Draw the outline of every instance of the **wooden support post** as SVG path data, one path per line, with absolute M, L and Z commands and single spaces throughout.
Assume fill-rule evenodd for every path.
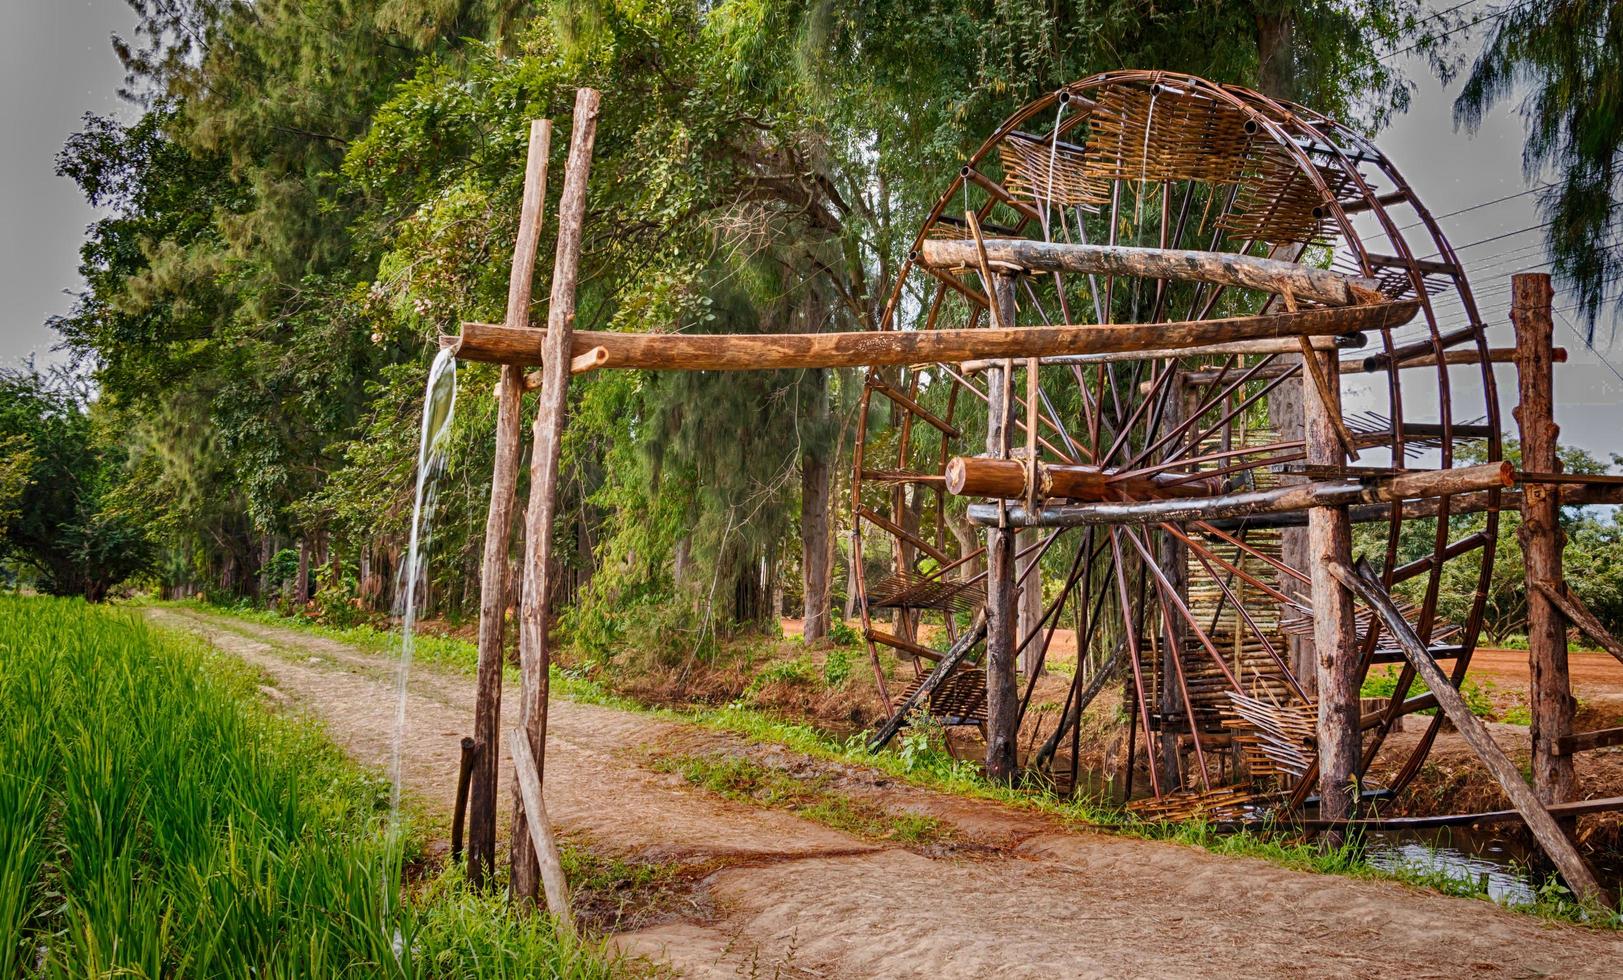
M 495 866 L 500 716 L 506 611 L 512 594 L 508 558 L 518 472 L 522 454 L 521 419 L 523 384 L 522 368 L 503 364 L 495 395 L 498 401 L 493 474 L 483 550 L 474 725 L 473 739 L 479 748 L 471 778 L 468 823 L 468 877 L 474 888 L 482 887 Z M 512 262 L 505 324 L 523 328 L 529 321 L 535 263 L 540 235 L 551 130 L 550 120 L 534 120 L 531 124 L 519 225 Z
M 553 528 L 557 507 L 560 449 L 566 417 L 571 343 L 576 307 L 576 294 L 587 187 L 600 98 L 595 90 L 583 88 L 577 92 L 569 153 L 559 209 L 559 221 L 544 356 L 543 381 L 533 432 L 530 496 L 526 513 L 522 603 L 520 619 L 521 725 L 532 752 L 539 779 L 544 776 L 550 654 L 547 633 L 551 611 Z M 536 850 L 531 846 L 525 806 L 514 806 L 510 891 L 516 903 L 533 902 L 539 885 Z
M 1500 785 L 1577 898 L 1586 905 L 1603 906 L 1607 901 L 1591 870 L 1536 793 L 1527 784 L 1515 764 L 1495 741 L 1483 721 L 1475 716 L 1398 609 L 1367 562 L 1360 562 L 1356 569 L 1338 561 L 1328 565 L 1328 571 L 1343 585 L 1357 592 L 1396 641 L 1422 681 L 1437 699 L 1438 706 Z
M 1360 794 L 1355 779 L 1360 767 L 1359 655 L 1351 591 L 1331 574 L 1330 563 L 1351 561 L 1351 525 L 1346 505 L 1315 507 L 1309 510 L 1305 556 L 1310 574 L 1310 602 L 1313 613 L 1313 649 L 1318 699 L 1317 729 L 1320 815 L 1330 820 L 1354 817 Z M 1325 390 L 1304 390 L 1302 402 L 1303 434 L 1309 464 L 1344 465 L 1346 457 L 1335 426 L 1341 411 L 1336 357 L 1313 352 L 1320 359 L 1326 382 Z
M 1179 786 L 1192 787 L 1205 778 L 1203 771 L 1190 780 L 1179 746 L 1179 731 L 1186 727 L 1192 741 L 1199 740 L 1194 714 L 1184 702 L 1181 657 L 1184 624 L 1175 616 L 1162 614 L 1159 632 L 1160 661 L 1159 666 L 1158 707 L 1161 720 L 1160 742 L 1163 785 L 1170 788 Z M 1156 563 L 1170 595 L 1161 595 L 1158 601 L 1164 613 L 1177 601 L 1187 603 L 1188 591 L 1187 548 L 1178 538 L 1164 531 L 1157 536 Z M 1170 390 L 1166 392 L 1162 426 L 1168 432 L 1176 432 L 1195 407 L 1194 399 L 1175 377 L 1169 380 Z M 1162 452 L 1162 460 L 1175 460 L 1184 449 L 1186 434 L 1173 439 Z M 1164 369 L 1179 371 L 1177 361 L 1169 361 Z M 1173 721 L 1180 716 L 1185 716 L 1183 726 Z
M 1562 613 L 1540 584 L 1563 582 L 1558 486 L 1530 482 L 1523 486 L 1521 538 L 1527 584 L 1532 770 L 1534 790 L 1544 804 L 1567 802 L 1576 796 L 1574 760 L 1559 750 L 1560 741 L 1572 732 L 1575 704 L 1570 692 L 1566 627 Z M 1511 316 L 1516 336 L 1519 403 L 1513 413 L 1519 428 L 1524 469 L 1551 474 L 1559 469 L 1557 449 L 1558 428 L 1553 419 L 1553 351 L 1552 288 L 1549 274 L 1530 273 L 1513 275 Z
M 1017 642 L 1016 530 L 1007 526 L 995 526 L 987 529 L 987 622 L 986 683 L 988 712 L 986 762 L 987 776 L 994 780 L 1012 780 L 1018 768 L 1019 699 L 1016 681 L 1014 649 Z M 988 455 L 1007 459 L 1011 404 L 1011 367 L 1007 362 L 988 370 L 989 394 L 986 448 Z M 993 285 L 998 324 L 1004 328 L 1015 323 L 1015 276 L 999 274 Z

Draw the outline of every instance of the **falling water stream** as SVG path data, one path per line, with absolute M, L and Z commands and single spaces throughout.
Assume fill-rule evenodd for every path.
M 456 397 L 456 361 L 452 351 L 445 349 L 439 352 L 430 368 L 424 397 L 414 499 L 407 557 L 401 572 L 401 588 L 397 589 L 397 614 L 401 621 L 400 651 L 397 672 L 397 706 L 391 756 L 391 795 L 390 828 L 398 828 L 402 775 L 402 748 L 407 726 L 407 686 L 414 648 L 414 632 L 420 586 L 426 583 L 425 557 L 432 534 L 433 512 L 438 490 L 437 479 L 445 468 L 447 436 L 451 427 Z

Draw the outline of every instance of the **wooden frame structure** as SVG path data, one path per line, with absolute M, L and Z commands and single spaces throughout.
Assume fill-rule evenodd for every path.
M 1430 216 L 1368 140 L 1306 110 L 1181 74 L 1120 71 L 1077 82 L 1012 116 L 953 180 L 921 232 L 877 332 L 737 336 L 574 332 L 575 291 L 598 94 L 582 89 L 575 106 L 545 331 L 530 326 L 529 297 L 545 190 L 550 125 L 534 124 L 506 319 L 443 339 L 463 359 L 501 363 L 495 470 L 486 540 L 468 829 L 470 873 L 477 883 L 492 868 L 503 627 L 512 592 L 507 556 L 521 447 L 521 394 L 539 387 L 521 577 L 521 719 L 516 731 L 512 895 L 533 902 L 544 884 L 549 906 L 567 918 L 567 894 L 543 807 L 552 523 L 570 376 L 603 368 L 718 371 L 867 366 L 852 494 L 863 631 L 889 719 L 872 742 L 879 747 L 979 661 L 985 676 L 986 772 L 1010 780 L 1021 772 L 1018 729 L 1068 599 L 1078 620 L 1079 662 L 1101 646 L 1109 656 L 1076 674 L 1059 724 L 1032 759 L 1049 766 L 1069 733 L 1073 786 L 1083 710 L 1114 676 L 1125 676 L 1130 721 L 1125 797 L 1132 801 L 1136 746 L 1142 737 L 1151 797 L 1134 803 L 1149 818 L 1202 814 L 1222 821 L 1233 807 L 1299 810 L 1316 789 L 1319 827 L 1356 826 L 1369 763 L 1400 716 L 1437 706 L 1465 730 L 1455 702 L 1481 619 L 1443 625 L 1436 614 L 1437 583 L 1447 562 L 1473 559 L 1488 581 L 1497 513 L 1520 482 L 1541 619 L 1535 675 L 1535 790 L 1510 783 L 1485 730 L 1469 738 L 1581 897 L 1596 894 L 1578 855 L 1546 831 L 1571 812 L 1570 752 L 1623 741 L 1623 731 L 1572 735 L 1554 616 L 1582 621 L 1548 553 L 1554 509 L 1572 490 L 1500 463 L 1492 362 L 1463 273 Z M 1537 470 L 1554 473 L 1547 293 L 1543 333 L 1518 342 L 1523 425 L 1545 432 Z M 1254 437 L 1268 394 L 1287 382 L 1300 388 L 1298 438 Z M 1394 411 L 1385 419 L 1358 418 L 1343 407 L 1342 373 L 1382 378 Z M 1410 422 L 1401 412 L 1403 371 L 1432 370 L 1440 391 L 1437 420 Z M 1487 424 L 1456 418 L 1449 368 L 1480 371 Z M 1358 684 L 1376 662 L 1402 664 L 1396 695 L 1379 711 L 1362 710 Z M 1383 572 L 1353 563 L 1351 527 L 1360 521 L 1387 525 Z M 1395 563 L 1397 533 L 1414 518 L 1435 520 L 1436 548 L 1418 561 Z M 1256 542 L 1258 534 L 1305 524 L 1306 565 L 1295 567 Z M 1387 211 L 1397 201 L 1413 209 L 1443 260 L 1421 260 Z M 891 704 L 878 647 L 913 660 L 918 681 Z M 893 543 L 885 583 L 868 581 L 864 527 Z M 1290 628 L 1317 654 L 1315 676 L 1297 676 L 1280 650 Z M 872 466 L 877 405 L 888 405 L 895 467 Z M 952 556 L 945 529 L 953 513 L 977 528 L 985 543 Z M 1443 719 L 1435 718 L 1396 775 L 1394 790 L 1413 777 Z M 1537 296 L 1518 279 L 1517 329 L 1538 330 Z M 1485 439 L 1489 464 L 1456 465 L 1455 440 Z M 1485 512 L 1485 530 L 1451 540 L 1449 515 Z M 1458 298 L 1467 326 L 1444 328 L 1439 292 Z M 1355 216 L 1369 215 L 1395 256 L 1373 250 Z M 1421 583 L 1417 604 L 1401 606 L 1388 593 L 1404 581 Z M 1382 350 L 1358 359 L 1337 352 L 1373 338 Z M 1055 120 L 1046 138 L 1022 128 L 1047 113 Z M 1301 259 L 1320 246 L 1335 257 L 1329 269 Z M 1132 245 L 1116 240 L 1123 223 L 1139 225 Z M 889 630 L 874 625 L 881 609 L 895 610 Z M 1435 693 L 1408 697 L 1417 676 Z M 1122 323 L 1120 309 L 1148 314 Z

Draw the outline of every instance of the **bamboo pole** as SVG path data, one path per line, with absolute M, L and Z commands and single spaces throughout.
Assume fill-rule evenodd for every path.
M 545 809 L 540 774 L 524 733 L 519 728 L 509 731 L 509 744 L 514 763 L 515 777 L 525 810 L 531 816 L 527 822 L 528 842 L 536 854 L 548 910 L 565 932 L 573 933 L 575 928 L 566 879 L 554 833 Z
M 477 755 L 471 780 L 468 822 L 468 877 L 474 888 L 482 887 L 495 865 L 500 716 L 506 610 L 511 592 L 508 558 L 518 472 L 522 453 L 521 419 L 523 383 L 521 368 L 503 364 L 496 391 L 498 405 L 492 482 L 483 549 L 474 730 Z M 513 256 L 505 323 L 521 329 L 529 322 L 534 272 L 544 208 L 546 174 L 551 132 L 551 120 L 534 120 L 531 124 L 519 225 Z
M 533 433 L 530 494 L 525 523 L 524 586 L 520 620 L 521 722 L 535 761 L 538 778 L 544 776 L 550 654 L 547 634 L 553 578 L 553 527 L 557 509 L 560 447 L 566 420 L 571 341 L 576 308 L 576 292 L 587 191 L 600 97 L 596 90 L 581 88 L 576 97 L 570 146 L 559 210 L 559 221 L 545 344 L 546 366 Z M 530 843 L 525 807 L 514 807 L 510 889 L 515 902 L 532 902 L 537 891 L 537 855 Z
M 1383 298 L 1374 282 L 1293 262 L 1235 253 L 1054 242 L 1023 239 L 989 239 L 984 242 L 986 258 L 992 265 L 1035 273 L 1064 272 L 1203 282 L 1282 293 L 1289 291 L 1302 300 L 1336 306 L 1378 302 Z M 923 243 L 921 259 L 925 265 L 944 270 L 975 266 L 973 242 L 956 239 L 929 239 Z
M 1424 354 L 1399 362 L 1396 366 L 1400 369 L 1434 368 L 1441 364 L 1450 366 L 1469 365 L 1480 365 L 1484 363 L 1516 363 L 1517 350 L 1513 347 L 1491 348 L 1485 358 L 1475 349 L 1445 351 L 1440 361 L 1435 354 Z M 1388 369 L 1384 362 L 1371 366 L 1366 358 L 1345 358 L 1339 366 L 1342 375 L 1383 372 Z M 1209 384 L 1220 377 L 1219 372 L 1211 370 L 1188 372 L 1184 379 L 1185 384 L 1198 385 Z M 1258 380 L 1273 378 L 1295 370 L 1295 365 L 1285 364 L 1267 366 L 1256 376 Z M 1552 350 L 1554 363 L 1565 363 L 1569 357 L 1566 349 L 1558 347 Z M 1257 343 L 1281 346 L 1281 342 L 1265 341 Z M 1322 348 L 1325 344 L 1321 337 L 1314 345 Z
M 1395 328 L 1413 319 L 1419 303 L 1406 300 L 1341 308 L 1314 308 L 1296 312 L 1164 323 L 971 329 L 857 331 L 815 334 L 706 334 L 577 332 L 562 354 L 567 360 L 602 346 L 602 367 L 653 370 L 764 370 L 905 365 L 983 359 L 1122 352 L 1171 351 L 1250 340 L 1343 335 Z M 454 348 L 460 359 L 535 366 L 543 361 L 542 345 L 535 331 L 509 326 L 464 322 L 460 337 L 442 337 L 442 345 Z
M 1363 480 L 1332 480 L 1206 497 L 1104 502 L 1044 507 L 1034 514 L 1019 506 L 1008 506 L 1008 523 L 1020 526 L 1068 527 L 1095 524 L 1137 524 L 1166 521 L 1218 520 L 1300 512 L 1313 507 L 1370 504 L 1466 493 L 1513 485 L 1515 472 L 1507 461 L 1435 471 L 1420 471 Z M 968 509 L 969 521 L 984 525 L 997 523 L 998 506 L 972 503 Z
M 1531 483 L 1522 485 L 1522 523 L 1518 533 L 1523 548 L 1527 595 L 1531 749 L 1533 788 L 1544 804 L 1567 802 L 1575 797 L 1577 786 L 1573 758 L 1558 751 L 1561 738 L 1571 735 L 1575 704 L 1570 691 L 1566 630 L 1561 611 L 1539 584 L 1563 582 L 1561 533 L 1557 489 L 1551 484 Z M 1551 277 L 1546 273 L 1529 273 L 1513 275 L 1511 317 L 1517 342 L 1518 406 L 1512 411 L 1519 427 L 1524 469 L 1552 474 L 1560 468 L 1557 441 L 1559 429 L 1553 419 L 1553 334 Z
M 1358 594 L 1372 609 L 1438 702 L 1438 706 L 1502 788 L 1581 903 L 1599 907 L 1606 903 L 1605 895 L 1588 866 L 1550 812 L 1527 783 L 1513 761 L 1493 739 L 1484 722 L 1472 714 L 1459 691 L 1452 684 L 1380 584 L 1379 579 L 1366 562 L 1360 561 L 1356 569 L 1335 561 L 1328 568 L 1339 582 Z
M 1293 353 L 1299 351 L 1302 337 L 1289 337 L 1242 340 L 1186 348 L 1153 348 L 1145 350 L 1121 351 L 1093 354 L 1074 354 L 1045 356 L 1039 359 L 1041 366 L 1102 364 L 1126 361 L 1157 360 L 1195 356 Z M 1367 344 L 1367 338 L 1362 332 L 1340 335 L 1319 335 L 1305 338 L 1312 347 L 1321 350 L 1360 349 Z M 959 367 L 966 373 L 973 374 L 993 364 L 994 359 L 981 359 L 961 362 Z M 1284 372 L 1270 368 L 1253 376 L 1257 379 L 1272 378 Z M 1139 391 L 1148 392 L 1154 382 L 1144 381 Z M 1209 379 L 1217 373 L 1201 373 Z

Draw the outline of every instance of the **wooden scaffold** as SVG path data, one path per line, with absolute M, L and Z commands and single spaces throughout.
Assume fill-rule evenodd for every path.
M 1010 780 L 1035 767 L 1078 782 L 1084 710 L 1119 683 L 1128 724 L 1122 800 L 1148 818 L 1291 819 L 1334 833 L 1379 823 L 1368 804 L 1403 792 L 1447 719 L 1461 731 L 1581 899 L 1600 892 L 1561 823 L 1605 803 L 1573 801 L 1570 753 L 1623 741 L 1623 730 L 1572 734 L 1564 642 L 1567 619 L 1623 655 L 1562 584 L 1555 512 L 1562 502 L 1615 502 L 1623 487 L 1555 472 L 1548 295 L 1518 277 L 1515 351 L 1491 349 L 1464 271 L 1434 220 L 1387 158 L 1363 135 L 1311 111 L 1184 74 L 1124 70 L 1078 81 L 1017 111 L 952 176 L 916 239 L 877 331 L 816 334 L 688 335 L 574 332 L 574 293 L 598 96 L 583 89 L 575 108 L 546 330 L 530 327 L 529 296 L 544 196 L 548 124 L 535 124 L 506 318 L 445 339 L 463 359 L 501 363 L 495 473 L 486 542 L 468 837 L 471 875 L 481 881 L 493 865 L 503 619 L 512 592 L 507 555 L 521 447 L 520 403 L 527 384 L 541 388 L 525 528 L 519 644 L 524 684 L 515 755 L 514 895 L 565 912 L 568 900 L 543 810 L 549 555 L 570 375 L 609 368 L 716 371 L 864 366 L 850 536 L 864 638 L 887 720 L 870 743 L 877 750 L 921 712 L 984 731 L 988 776 Z M 1500 511 L 1516 504 L 1519 483 L 1533 604 L 1534 781 L 1530 787 L 1457 694 L 1479 636 Z M 1056 726 L 1023 758 L 1020 729 L 1062 622 L 1076 633 L 1076 667 Z M 1518 365 L 1526 473 L 1503 462 L 1493 363 Z M 1442 577 L 1463 570 L 1480 584 L 1468 611 L 1452 622 L 1438 612 Z M 1370 669 L 1398 665 L 1395 693 L 1373 706 L 1359 695 Z M 1431 550 L 1399 563 L 1399 536 L 1424 520 Z M 1416 739 L 1389 740 L 1401 719 L 1435 707 Z M 913 666 L 913 682 L 893 693 L 884 664 L 891 656 Z M 1480 528 L 1458 533 L 1451 516 L 1482 513 Z M 1390 779 L 1374 786 L 1371 767 L 1385 749 Z

